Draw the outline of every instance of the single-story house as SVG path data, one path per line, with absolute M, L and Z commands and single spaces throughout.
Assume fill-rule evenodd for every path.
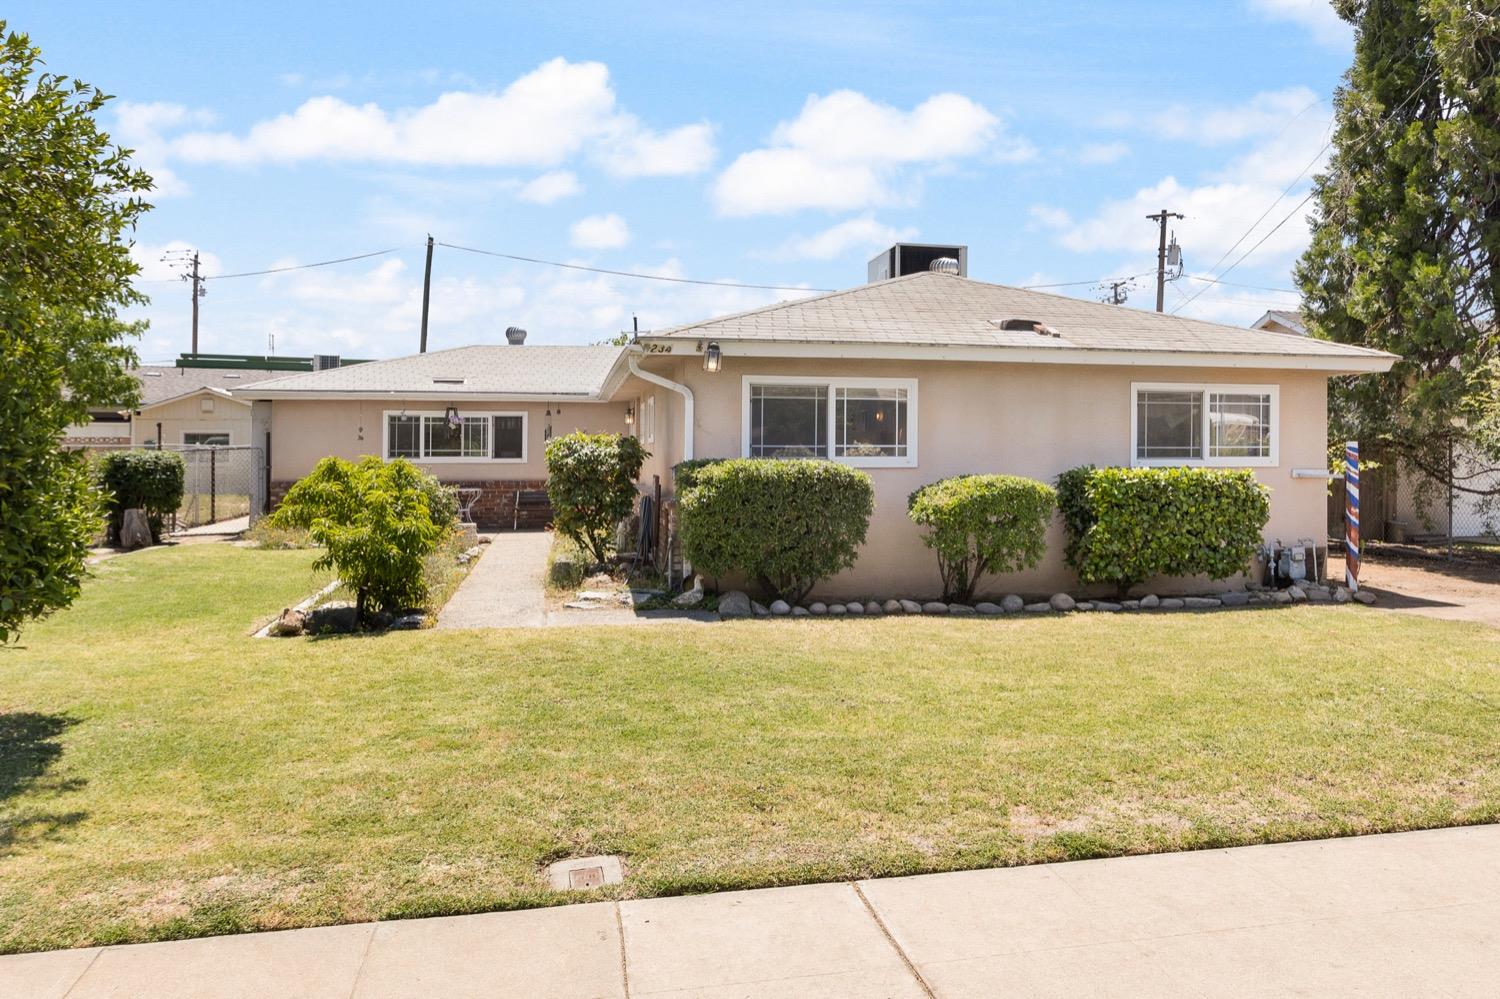
M 1249 467 L 1272 492 L 1267 537 L 1291 541 L 1325 537 L 1327 378 L 1389 370 L 1395 356 L 1290 333 L 1252 330 L 980 282 L 955 273 L 957 260 L 947 258 L 921 270 L 841 291 L 636 336 L 628 348 L 476 346 L 261 382 L 234 392 L 253 401 L 253 438 L 270 453 L 268 490 L 272 501 L 325 454 L 408 456 L 447 480 L 480 486 L 489 501 L 476 519 L 505 522 L 507 495 L 545 481 L 540 447 L 547 436 L 576 428 L 639 433 L 651 456 L 642 474 L 643 492 L 657 479 L 670 495 L 671 467 L 686 458 L 819 456 L 866 469 L 874 480 L 876 509 L 857 565 L 817 589 L 826 597 L 935 594 L 940 587 L 935 559 L 906 515 L 907 496 L 922 484 L 961 473 L 1003 472 L 1048 481 L 1078 464 Z M 1037 568 L 995 584 L 997 591 L 1050 592 L 1075 582 L 1061 560 L 1065 537 L 1055 524 L 1046 560 Z
M 1267 311 L 1251 325 L 1251 329 L 1257 329 L 1306 336 L 1308 332 L 1301 312 L 1297 310 L 1273 310 Z
M 142 365 L 131 370 L 140 387 L 140 406 L 135 410 L 105 407 L 91 410 L 89 422 L 66 428 L 64 445 L 73 448 L 113 449 L 134 447 L 210 445 L 248 445 L 250 433 L 250 403 L 232 396 L 230 390 L 284 374 L 286 371 L 240 367 L 230 369 L 188 366 Z

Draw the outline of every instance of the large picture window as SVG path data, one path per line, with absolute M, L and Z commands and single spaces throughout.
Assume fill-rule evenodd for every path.
M 463 413 L 454 423 L 442 412 L 405 413 L 387 412 L 385 416 L 384 454 L 387 459 L 402 458 L 425 461 L 524 461 L 526 453 L 526 413 Z
M 1267 466 L 1276 464 L 1278 387 L 1168 384 L 1133 385 L 1132 441 L 1134 465 L 1200 464 L 1230 466 Z
M 748 457 L 793 458 L 826 458 L 861 466 L 916 466 L 915 432 L 916 381 L 912 379 L 767 377 L 746 376 L 744 386 L 743 454 Z

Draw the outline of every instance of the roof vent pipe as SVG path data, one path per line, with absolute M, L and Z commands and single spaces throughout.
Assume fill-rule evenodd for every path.
M 506 329 L 505 334 L 507 340 L 510 345 L 523 345 L 527 335 L 527 331 L 523 328 L 511 326 Z
M 955 275 L 960 275 L 960 263 L 958 259 L 953 257 L 938 257 L 931 262 L 929 266 L 929 271 Z

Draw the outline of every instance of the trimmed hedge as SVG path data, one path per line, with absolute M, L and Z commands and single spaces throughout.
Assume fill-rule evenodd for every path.
M 691 459 L 680 462 L 673 467 L 675 490 L 679 495 L 686 490 L 692 488 L 697 482 L 698 473 L 701 469 L 718 464 L 731 459 L 715 458 Z
M 555 438 L 547 444 L 548 494 L 553 510 L 553 527 L 576 543 L 598 563 L 607 561 L 612 536 L 618 524 L 632 513 L 638 496 L 636 482 L 647 454 L 636 436 L 575 432 Z
M 950 477 L 924 486 L 909 495 L 908 514 L 915 523 L 928 529 L 922 541 L 937 552 L 945 601 L 971 603 L 980 579 L 987 573 L 1011 573 L 1038 565 L 1046 550 L 1045 536 L 1056 504 L 1056 492 L 1046 484 L 1018 476 L 993 474 Z
M 124 510 L 140 508 L 146 511 L 154 540 L 160 540 L 163 519 L 178 510 L 183 500 L 185 480 L 185 463 L 177 452 L 156 450 L 111 451 L 101 457 L 97 466 L 99 485 L 109 496 L 109 535 L 111 540 L 118 540 Z
M 1085 584 L 1106 582 L 1115 584 L 1122 594 L 1132 586 L 1158 576 L 1204 575 L 1217 580 L 1245 571 L 1262 540 L 1262 532 L 1269 517 L 1268 491 L 1249 470 L 1194 468 L 1099 468 L 1085 466 L 1064 472 L 1058 479 L 1058 502 L 1069 537 L 1064 557 Z
M 826 460 L 736 459 L 698 465 L 689 476 L 694 485 L 678 494 L 683 552 L 696 569 L 714 577 L 738 572 L 760 585 L 765 592 L 794 604 L 803 600 L 817 582 L 853 565 L 874 509 L 873 484 L 865 472 Z

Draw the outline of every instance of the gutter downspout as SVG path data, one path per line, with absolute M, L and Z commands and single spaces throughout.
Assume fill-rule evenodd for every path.
M 662 376 L 642 370 L 636 362 L 642 352 L 638 346 L 631 346 L 627 353 L 627 361 L 630 372 L 645 381 L 678 393 L 684 400 L 684 418 L 683 461 L 692 460 L 694 456 L 694 398 L 692 390 L 687 386 L 670 380 Z

